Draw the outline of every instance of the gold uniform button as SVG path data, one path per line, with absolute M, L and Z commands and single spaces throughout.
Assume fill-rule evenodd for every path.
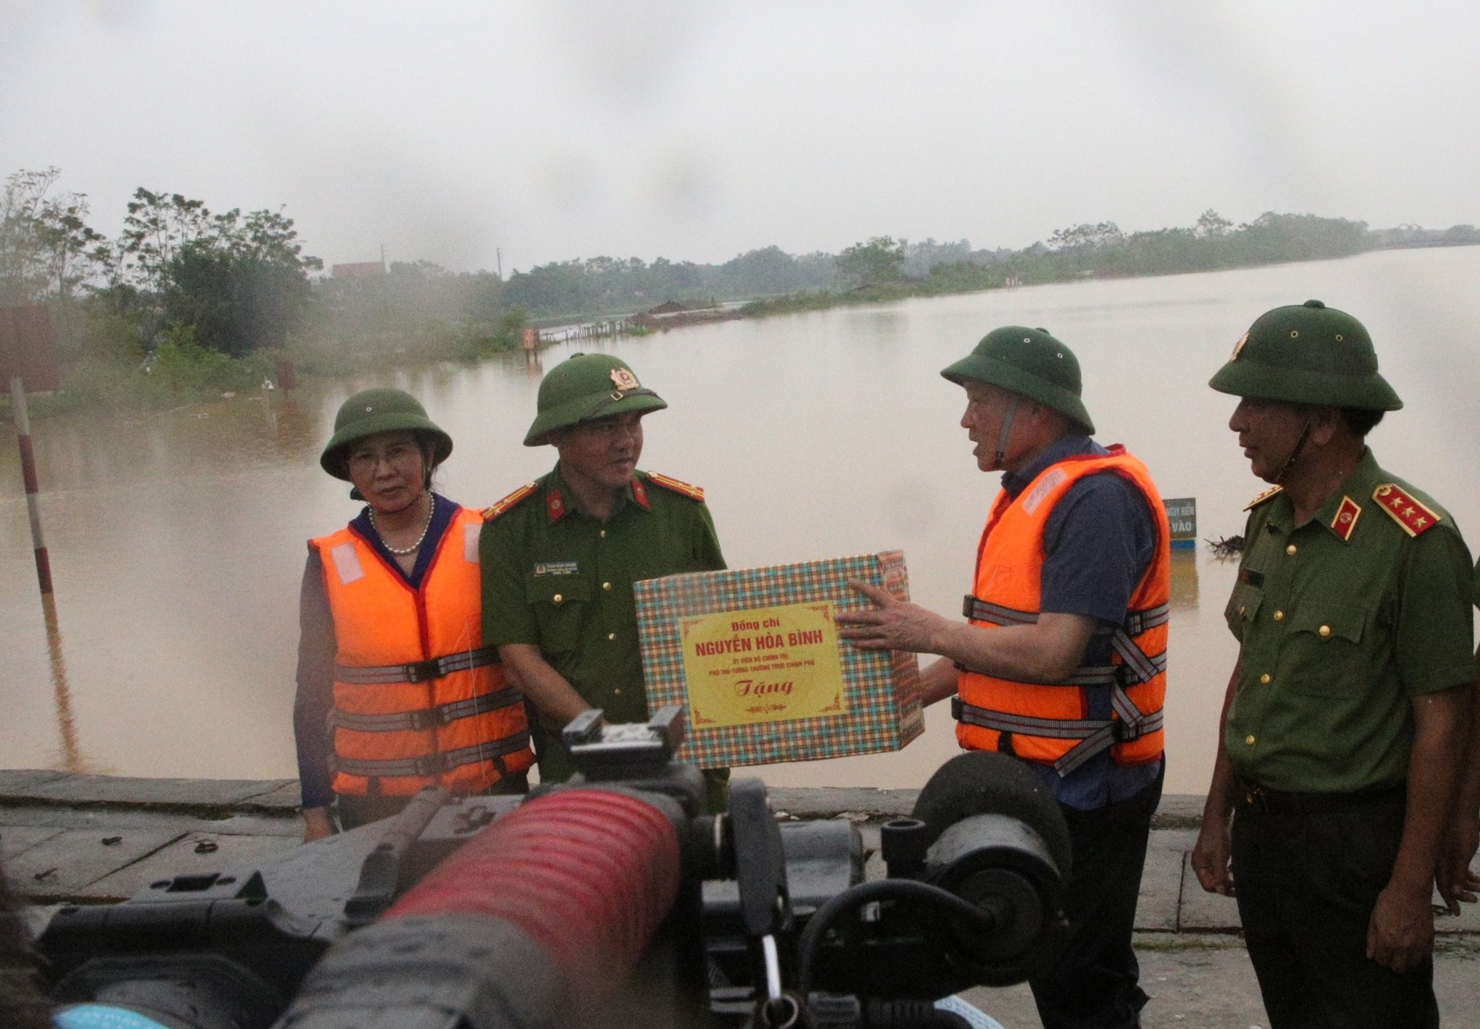
M 1285 615 L 1282 610 L 1276 610 L 1273 615 L 1273 619 L 1278 622 L 1283 621 Z
M 602 582 L 602 589 L 608 591 L 612 590 L 612 584 L 609 582 Z
M 1246 745 L 1254 745 L 1256 741 L 1255 735 L 1250 734 L 1245 737 L 1245 741 Z
M 1271 676 L 1267 673 L 1265 673 L 1260 676 L 1260 680 L 1261 684 L 1268 684 L 1271 680 Z
M 1292 543 L 1286 547 L 1286 553 L 1289 555 L 1295 555 L 1298 549 L 1296 545 Z
M 1242 617 L 1246 612 L 1246 606 L 1240 606 L 1238 613 Z
M 604 539 L 607 535 L 606 530 L 602 529 L 603 530 L 599 530 L 599 537 Z
M 563 600 L 563 595 L 556 593 L 558 594 L 553 595 L 552 600 L 556 604 L 560 604 Z
M 622 692 L 620 688 L 613 688 L 613 695 L 620 696 Z
M 613 641 L 616 639 L 616 635 L 613 631 L 613 633 L 609 633 L 607 637 L 609 641 Z
M 1322 637 L 1328 637 L 1331 633 L 1331 628 L 1327 625 L 1321 625 L 1318 630 L 1318 634 Z

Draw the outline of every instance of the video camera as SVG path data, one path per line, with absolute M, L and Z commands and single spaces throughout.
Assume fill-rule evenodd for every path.
M 105 907 L 63 907 L 36 944 L 50 962 L 60 1026 L 163 1026 L 172 1029 L 531 1029 L 544 1026 L 895 1027 L 969 1024 L 934 1002 L 975 985 L 1004 985 L 1024 980 L 1053 959 L 1066 929 L 1060 894 L 1070 863 L 1068 833 L 1056 805 L 1034 775 L 1012 758 L 990 753 L 966 753 L 944 764 L 922 790 L 912 815 L 882 825 L 879 850 L 888 876 L 866 880 L 863 836 L 848 820 L 777 822 L 760 779 L 735 780 L 727 814 L 704 815 L 704 782 L 696 767 L 673 761 L 683 735 L 683 708 L 671 705 L 644 724 L 607 725 L 595 710 L 569 723 L 562 736 L 579 771 L 568 783 L 538 786 L 527 796 L 451 797 L 440 787 L 421 791 L 397 817 L 297 848 L 253 870 L 160 879 L 127 902 Z

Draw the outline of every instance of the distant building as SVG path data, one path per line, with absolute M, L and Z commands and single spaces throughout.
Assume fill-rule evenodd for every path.
M 382 261 L 334 264 L 331 268 L 331 274 L 333 278 L 354 278 L 377 277 L 385 275 L 386 271 Z

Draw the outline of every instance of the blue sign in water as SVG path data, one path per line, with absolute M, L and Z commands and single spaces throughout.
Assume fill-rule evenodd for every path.
M 1171 548 L 1176 549 L 1194 549 L 1197 541 L 1196 512 L 1196 498 L 1177 498 L 1163 500 L 1170 527 Z

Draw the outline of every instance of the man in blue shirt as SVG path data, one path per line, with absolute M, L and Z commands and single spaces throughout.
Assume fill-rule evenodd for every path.
M 1081 399 L 1080 368 L 1070 350 L 1044 330 L 1011 325 L 988 333 L 971 355 L 941 373 L 966 389 L 969 404 L 963 417 L 980 471 L 1003 473 L 1000 492 L 984 532 L 964 624 L 858 584 L 880 609 L 842 617 L 843 635 L 863 647 L 942 655 L 921 673 L 924 703 L 953 699 L 962 746 L 1014 754 L 1025 761 L 1057 799 L 1070 830 L 1074 864 L 1065 897 L 1073 935 L 1055 967 L 1030 982 L 1045 1028 L 1135 1027 L 1144 1002 L 1131 936 L 1150 823 L 1160 797 L 1164 769 L 1161 742 L 1167 606 L 1170 588 L 1169 534 L 1161 501 L 1143 465 L 1120 447 L 1100 447 Z

